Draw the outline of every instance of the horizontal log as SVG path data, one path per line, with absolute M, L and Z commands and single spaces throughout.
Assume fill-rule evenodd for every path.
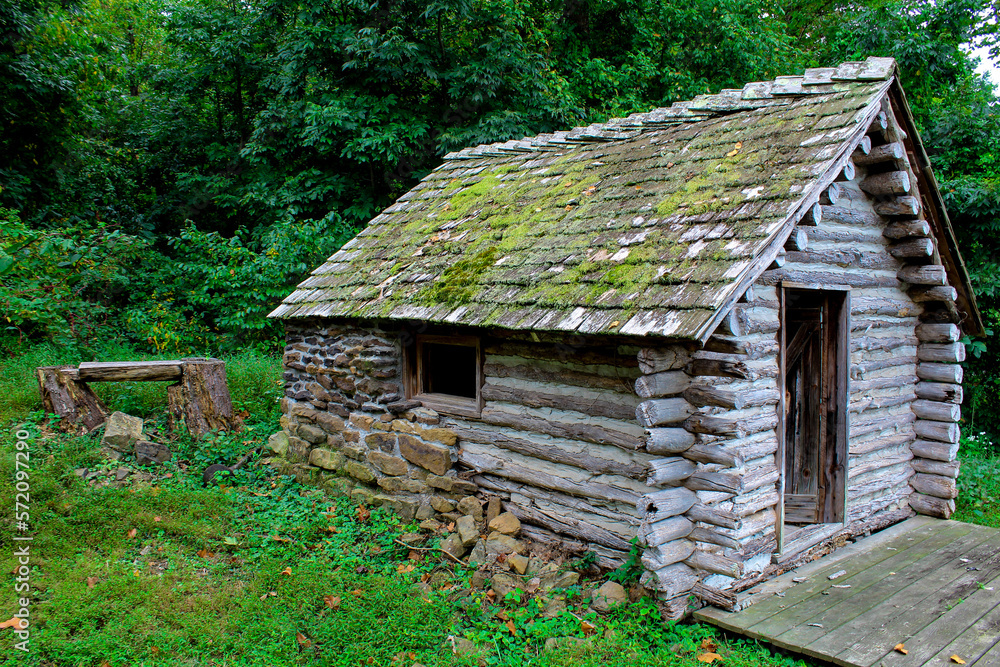
M 716 331 L 718 333 L 738 338 L 744 336 L 744 328 L 736 310 L 732 308 L 722 319 Z
M 799 227 L 794 227 L 784 245 L 785 250 L 799 251 L 803 251 L 807 249 L 808 245 L 808 236 L 805 230 Z
M 744 397 L 739 393 L 724 389 L 703 385 L 691 385 L 684 390 L 683 396 L 691 405 L 699 407 L 714 406 L 730 409 L 742 409 L 745 403 Z
M 915 385 L 915 393 L 918 398 L 930 401 L 961 404 L 964 398 L 963 385 L 939 382 L 928 382 L 922 380 Z
M 909 238 L 925 238 L 931 236 L 931 230 L 929 224 L 926 220 L 910 220 L 908 221 L 902 221 L 892 222 L 883 229 L 883 236 L 892 240 L 899 240 Z M 904 199 L 913 199 L 908 197 Z
M 596 564 L 602 568 L 615 569 L 624 564 L 628 557 L 628 552 L 612 549 L 599 545 L 576 540 L 540 527 L 525 523 L 521 529 L 521 536 L 533 543 L 547 547 L 552 551 L 577 556 L 582 556 L 588 552 L 594 552 L 597 556 Z
M 486 356 L 494 355 L 505 358 L 519 357 L 525 359 L 558 363 L 571 363 L 578 366 L 604 366 L 638 368 L 638 361 L 634 355 L 625 353 L 616 346 L 592 344 L 580 345 L 561 342 L 549 342 L 536 343 L 519 340 L 498 340 L 484 345 L 483 351 Z
M 966 357 L 966 347 L 962 344 L 957 342 L 948 344 L 922 344 L 918 347 L 917 354 L 919 360 L 927 362 L 960 363 L 965 361 Z
M 732 530 L 740 528 L 741 520 L 735 513 L 700 503 L 697 503 L 688 510 L 685 516 L 692 521 L 696 521 L 713 525 Z
M 682 563 L 676 563 L 659 570 L 647 570 L 640 579 L 640 583 L 647 588 L 658 591 L 666 598 L 672 598 L 686 594 L 690 592 L 699 579 L 697 573 L 688 566 Z
M 904 155 L 904 150 L 902 144 L 897 142 L 894 142 L 872 147 L 868 154 L 862 157 L 854 157 L 855 163 L 860 166 L 866 166 L 892 161 L 901 160 Z
M 878 450 L 888 450 L 903 444 L 910 444 L 914 441 L 914 436 L 912 432 L 905 432 L 903 433 L 895 433 L 888 435 L 880 436 L 861 442 L 852 440 L 850 444 L 850 455 L 853 456 L 866 454 Z
M 690 353 L 686 350 L 677 346 L 667 346 L 652 348 L 641 348 L 637 354 L 637 358 L 641 374 L 650 374 L 683 368 L 690 359 Z
M 911 405 L 913 411 L 916 416 L 923 419 L 945 422 L 959 422 L 961 419 L 961 407 L 959 404 L 924 400 L 915 400 Z
M 955 478 L 936 475 L 932 475 L 918 472 L 910 480 L 911 485 L 916 492 L 938 498 L 949 499 L 957 498 L 958 492 Z
M 638 537 L 641 544 L 648 547 L 654 547 L 684 538 L 690 533 L 694 526 L 692 522 L 687 518 L 679 516 L 652 523 L 642 522 L 638 532 Z
M 873 119 L 868 129 L 868 133 L 881 133 L 887 129 L 888 125 L 887 115 L 885 111 L 879 111 Z
M 681 423 L 697 410 L 685 398 L 661 398 L 643 401 L 635 408 L 635 415 L 640 424 L 646 427 L 654 427 Z
M 959 450 L 959 443 L 947 443 L 924 440 L 916 440 L 911 445 L 911 450 L 914 456 L 922 458 L 945 462 L 954 461 Z
M 944 499 L 919 493 L 912 493 L 909 498 L 909 504 L 912 509 L 919 514 L 945 519 L 949 519 L 953 514 L 955 510 L 955 501 L 952 499 Z
M 646 451 L 652 454 L 678 454 L 683 452 L 693 445 L 696 439 L 695 435 L 683 428 L 648 428 L 644 441 Z
M 873 174 L 871 174 L 860 182 L 859 187 L 864 191 L 872 195 L 903 195 L 909 193 L 911 188 L 910 178 L 908 173 L 904 171 L 896 171 Z
M 182 378 L 184 361 L 178 360 L 155 360 L 153 361 L 95 362 L 84 362 L 79 365 L 76 380 L 89 382 L 122 381 L 176 381 Z
M 840 198 L 841 190 L 840 186 L 836 183 L 833 183 L 821 192 L 819 202 L 824 205 L 836 205 Z
M 589 388 L 610 390 L 625 393 L 633 393 L 634 378 L 628 377 L 626 370 L 636 374 L 636 369 L 624 369 L 607 366 L 586 367 L 565 363 L 514 358 L 488 357 L 483 367 L 483 375 L 488 378 L 510 378 L 541 382 L 545 382 Z
M 737 594 L 733 591 L 719 589 L 719 588 L 705 584 L 703 581 L 698 581 L 692 589 L 691 594 L 703 602 L 709 605 L 720 608 L 727 611 L 736 611 L 738 604 Z
M 914 217 L 920 214 L 921 208 L 920 200 L 912 196 L 902 196 L 883 202 L 876 202 L 873 207 L 876 213 L 885 216 L 899 216 Z M 930 232 L 929 224 L 923 223 L 926 228 L 926 233 L 906 234 L 903 236 L 928 236 Z M 889 238 L 902 238 L 902 236 L 889 236 Z
M 924 286 L 914 287 L 908 290 L 908 294 L 913 301 L 917 303 L 924 303 L 937 301 L 956 302 L 958 295 L 957 290 L 953 287 L 946 285 L 944 286 Z
M 893 368 L 908 367 L 904 370 L 910 370 L 917 362 L 915 354 L 909 355 L 903 355 L 874 359 L 851 365 L 850 374 L 852 380 L 861 380 L 867 375 L 875 371 Z
M 737 301 L 741 303 L 746 303 L 753 302 L 756 297 L 756 293 L 753 285 L 749 285 Z
M 927 265 L 921 266 L 909 265 L 901 268 L 897 273 L 897 278 L 904 283 L 919 285 L 943 286 L 947 284 L 947 276 L 945 267 L 938 265 Z
M 688 488 L 694 490 L 714 491 L 737 494 L 742 491 L 741 477 L 738 473 L 715 472 L 705 472 L 703 471 L 692 474 L 684 481 L 684 485 Z
M 800 226 L 816 227 L 822 221 L 823 211 L 822 206 L 817 202 L 807 210 L 797 224 Z
M 682 453 L 683 457 L 691 461 L 708 464 L 713 463 L 733 468 L 743 466 L 743 460 L 735 450 L 717 445 L 701 444 L 696 444 L 691 447 Z
M 642 445 L 642 430 L 638 426 L 624 421 L 607 419 L 589 418 L 581 413 L 545 409 L 536 412 L 522 406 L 508 404 L 492 403 L 482 410 L 480 419 L 484 422 L 498 426 L 559 437 L 615 446 L 628 451 L 638 450 Z
M 688 539 L 679 539 L 654 547 L 645 549 L 641 557 L 642 564 L 648 570 L 660 570 L 672 564 L 683 561 L 693 553 L 696 547 L 695 543 Z
M 927 323 L 916 326 L 915 333 L 918 340 L 924 343 L 954 343 L 959 341 L 961 337 L 961 331 L 957 325 L 946 323 Z
M 859 157 L 868 155 L 872 148 L 872 142 L 871 137 L 867 135 L 862 138 L 852 154 L 852 160 L 857 164 L 861 164 L 859 161 Z
M 781 476 L 776 466 L 769 463 L 770 464 L 760 465 L 750 469 L 741 476 L 741 492 L 746 493 L 762 487 L 771 485 L 779 481 Z
M 957 478 L 960 471 L 960 463 L 957 461 L 942 461 L 920 458 L 913 458 L 912 463 L 915 472 L 948 477 L 953 479 Z
M 462 441 L 474 442 L 499 448 L 542 460 L 568 465 L 596 474 L 611 474 L 625 476 L 634 479 L 645 480 L 647 469 L 646 463 L 640 460 L 622 461 L 618 456 L 601 456 L 601 447 L 579 447 L 579 443 L 572 441 L 561 441 L 548 437 L 532 437 L 532 434 L 478 426 L 473 423 L 456 420 L 447 427 Z
M 961 384 L 964 379 L 964 370 L 962 366 L 958 364 L 946 363 L 922 362 L 917 365 L 917 377 L 924 381 L 951 384 Z
M 697 467 L 694 463 L 682 457 L 673 457 L 655 460 L 648 462 L 647 484 L 651 486 L 677 486 L 693 474 Z
M 694 415 L 683 422 L 683 428 L 692 433 L 699 433 L 720 436 L 730 436 L 743 437 L 747 434 L 741 428 L 740 420 L 722 417 L 706 415 Z
M 890 246 L 889 252 L 894 258 L 903 260 L 912 259 L 929 258 L 933 256 L 934 250 L 934 242 L 929 238 L 914 238 L 898 242 Z
M 481 395 L 484 401 L 498 401 L 522 405 L 533 408 L 552 408 L 575 411 L 591 416 L 622 420 L 631 420 L 634 416 L 634 408 L 621 393 L 604 390 L 586 389 L 578 386 L 558 385 L 511 379 L 495 379 L 484 384 L 481 390 Z
M 696 526 L 686 538 L 692 541 L 713 544 L 738 551 L 742 548 L 740 542 L 728 536 L 723 535 L 712 529 Z
M 693 377 L 703 376 L 718 377 L 728 377 L 740 379 L 751 379 L 751 373 L 745 362 L 716 359 L 692 359 L 685 367 L 685 373 Z
M 749 344 L 745 341 L 735 337 L 719 335 L 713 335 L 707 341 L 703 349 L 708 352 L 743 355 L 749 354 L 750 350 Z
M 822 219 L 827 222 L 868 227 L 880 227 L 883 223 L 879 216 L 869 211 L 855 209 L 837 206 L 822 206 Z
M 856 166 L 852 159 L 848 159 L 843 168 L 836 178 L 837 181 L 853 181 L 856 176 Z
M 781 248 L 768 267 L 771 270 L 775 269 L 780 268 L 785 264 L 787 260 L 787 256 L 785 248 Z
M 895 288 L 901 284 L 899 279 L 883 275 L 873 275 L 871 271 L 857 273 L 831 270 L 802 270 L 795 268 L 783 267 L 783 268 L 762 273 L 760 284 L 773 285 L 785 281 L 803 284 L 830 284 L 847 285 L 855 288 L 878 287 L 886 287 Z
M 549 511 L 544 511 L 534 506 L 525 506 L 510 502 L 502 502 L 503 510 L 513 514 L 523 523 L 537 525 L 559 534 L 568 535 L 588 543 L 599 544 L 613 549 L 625 551 L 631 548 L 630 542 L 611 532 L 582 519 Z
M 493 475 L 480 474 L 476 476 L 476 483 L 481 489 L 502 495 L 518 494 L 528 497 L 541 508 L 556 507 L 562 512 L 588 517 L 591 522 L 599 525 L 618 527 L 618 533 L 622 536 L 634 537 L 641 521 L 635 505 L 625 505 L 617 501 L 611 502 L 603 501 L 591 502 L 586 499 L 531 485 L 522 484 Z
M 964 315 L 960 313 L 955 303 L 944 301 L 939 302 L 930 302 L 924 305 L 923 309 L 919 314 L 919 318 L 922 322 L 935 323 L 948 323 L 961 324 L 965 319 Z
M 867 420 L 851 420 L 848 426 L 851 440 L 869 433 L 879 433 L 886 430 L 893 429 L 897 429 L 906 424 L 916 422 L 916 416 L 911 412 L 901 414 L 877 417 Z
M 680 370 L 672 370 L 641 376 L 635 380 L 635 393 L 642 398 L 653 398 L 680 395 L 690 383 L 691 379 L 688 374 Z
M 705 551 L 700 549 L 695 549 L 692 554 L 683 562 L 696 570 L 737 578 L 741 577 L 743 573 L 743 566 L 742 562 L 714 553 Z
M 941 422 L 922 419 L 917 419 L 914 423 L 914 431 L 918 437 L 923 439 L 943 442 L 948 443 L 959 443 L 960 428 L 957 424 L 949 422 Z
M 690 490 L 682 487 L 676 487 L 653 492 L 643 496 L 637 504 L 637 509 L 643 516 L 644 520 L 651 524 L 671 517 L 683 514 L 698 501 L 697 494 Z

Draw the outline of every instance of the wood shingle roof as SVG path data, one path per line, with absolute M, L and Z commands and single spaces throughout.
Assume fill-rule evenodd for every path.
M 864 62 L 806 71 L 804 76 L 782 77 L 598 125 L 460 151 L 447 155 L 444 163 L 377 217 L 288 296 L 271 317 L 345 317 L 413 320 L 515 329 L 658 336 L 704 342 L 733 302 L 774 259 L 792 229 L 835 178 L 876 115 L 896 71 L 893 59 L 871 58 Z

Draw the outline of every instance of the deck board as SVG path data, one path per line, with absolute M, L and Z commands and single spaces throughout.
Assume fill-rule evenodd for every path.
M 850 558 L 835 553 L 786 573 L 744 594 L 743 599 L 756 600 L 750 607 L 732 613 L 708 607 L 696 613 L 698 619 L 829 663 L 853 667 L 910 667 L 951 664 L 950 655 L 958 655 L 969 664 L 1000 666 L 1000 531 L 970 524 L 918 517 L 850 545 Z M 894 645 L 905 642 L 907 656 L 893 650 Z M 847 573 L 829 581 L 828 576 L 842 569 Z

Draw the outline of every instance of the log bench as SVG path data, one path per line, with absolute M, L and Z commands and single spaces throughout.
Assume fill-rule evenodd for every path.
M 81 425 L 89 432 L 101 426 L 110 412 L 88 385 L 92 382 L 151 381 L 174 382 L 167 389 L 169 421 L 172 430 L 184 424 L 191 435 L 201 437 L 214 430 L 239 430 L 242 426 L 242 420 L 234 414 L 225 374 L 225 363 L 219 359 L 187 358 L 178 360 L 107 362 L 86 362 L 76 366 L 56 366 L 35 368 L 45 412 L 58 414 L 65 429 Z

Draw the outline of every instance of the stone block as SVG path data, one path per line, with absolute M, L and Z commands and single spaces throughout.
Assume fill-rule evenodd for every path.
M 483 521 L 483 510 L 482 505 L 479 499 L 471 495 L 460 500 L 457 505 L 458 511 L 465 515 L 471 516 L 477 523 Z
M 457 443 L 457 436 L 449 430 L 444 428 L 433 428 L 420 431 L 420 436 L 425 439 L 431 440 L 445 445 L 449 447 L 454 447 Z
M 341 434 L 344 441 L 351 443 L 356 443 L 360 442 L 360 434 L 356 431 L 350 430 L 346 430 Z
M 509 536 L 495 532 L 489 535 L 486 541 L 486 554 L 488 558 L 494 558 L 499 555 L 508 555 L 513 553 L 520 554 L 524 554 L 526 550 L 526 546 L 521 542 Z
M 478 541 L 480 536 L 476 521 L 470 516 L 462 516 L 456 524 L 457 533 L 464 547 L 472 547 Z
M 443 540 L 440 545 L 441 550 L 455 558 L 460 559 L 466 550 L 457 534 L 452 533 Z
M 356 461 L 350 460 L 345 463 L 343 467 L 345 473 L 358 480 L 365 483 L 372 483 L 376 478 L 374 472 L 366 466 Z
M 370 430 L 375 419 L 369 415 L 357 413 L 351 413 L 349 420 L 351 424 L 358 428 L 366 430 Z
M 480 490 L 475 483 L 459 479 L 455 479 L 452 483 L 451 491 L 455 493 L 462 493 L 467 495 L 471 495 L 476 493 Z
M 413 408 L 409 413 L 417 423 L 429 425 L 435 425 L 439 423 L 440 418 L 437 412 L 425 407 Z
M 435 517 L 435 511 L 431 505 L 427 503 L 419 505 L 415 515 L 416 520 L 421 521 Z
M 407 521 L 413 520 L 416 514 L 418 507 L 418 503 L 412 500 L 403 498 L 396 498 L 393 502 L 393 508 L 400 517 Z
M 400 419 L 396 419 L 390 422 L 391 430 L 403 433 L 412 434 L 410 435 L 418 434 L 419 429 L 416 428 L 413 424 L 408 421 Z
M 318 426 L 328 433 L 337 434 L 344 430 L 345 422 L 341 418 L 327 412 L 328 413 L 319 413 L 314 420 Z
M 393 452 L 397 441 L 397 436 L 390 433 L 373 433 L 366 436 L 365 441 L 368 446 L 373 448 L 382 450 L 384 452 Z
M 297 436 L 314 445 L 325 444 L 327 438 L 327 434 L 323 430 L 316 426 L 311 424 L 300 424 L 297 428 Z
M 397 493 L 403 490 L 404 480 L 398 477 L 384 477 L 378 480 L 378 486 L 390 493 Z
M 356 460 L 360 460 L 364 458 L 368 450 L 367 448 L 359 444 L 345 444 L 340 450 L 348 457 Z
M 448 477 L 436 475 L 428 475 L 425 482 L 430 486 L 449 493 L 452 490 L 455 479 Z
M 268 448 L 275 454 L 281 456 L 285 456 L 289 447 L 289 439 L 287 433 L 280 431 L 271 435 L 268 440 Z
M 410 435 L 400 434 L 398 438 L 400 453 L 405 459 L 438 475 L 442 475 L 450 469 L 452 463 L 450 449 L 424 442 Z
M 372 505 L 374 498 L 374 493 L 370 490 L 364 487 L 357 487 L 350 494 L 350 498 L 356 503 L 361 504 Z
M 289 447 L 286 453 L 286 458 L 293 463 L 307 462 L 311 448 L 311 444 L 297 437 L 289 437 Z
M 370 451 L 367 455 L 367 461 L 378 470 L 386 475 L 393 476 L 402 476 L 406 474 L 409 466 L 405 460 L 379 451 Z
M 528 558 L 522 555 L 516 554 L 512 554 L 507 558 L 507 562 L 518 574 L 523 575 L 526 573 L 529 562 Z
M 441 497 L 435 496 L 430 501 L 432 506 L 436 511 L 444 513 L 454 511 L 456 506 L 455 502 Z
M 100 445 L 122 453 L 132 453 L 135 443 L 142 438 L 143 420 L 119 411 L 111 414 L 106 422 L 104 431 Z
M 432 492 L 430 488 L 427 484 L 418 480 L 413 480 L 407 479 L 403 481 L 402 487 L 404 491 L 416 494 L 424 494 Z
M 345 461 L 345 457 L 342 453 L 322 448 L 316 448 L 311 451 L 309 457 L 309 462 L 313 465 L 328 470 L 340 470 L 344 465 Z
M 520 530 L 521 526 L 520 522 L 516 516 L 508 511 L 500 514 L 487 524 L 489 529 L 507 535 L 517 535 Z

